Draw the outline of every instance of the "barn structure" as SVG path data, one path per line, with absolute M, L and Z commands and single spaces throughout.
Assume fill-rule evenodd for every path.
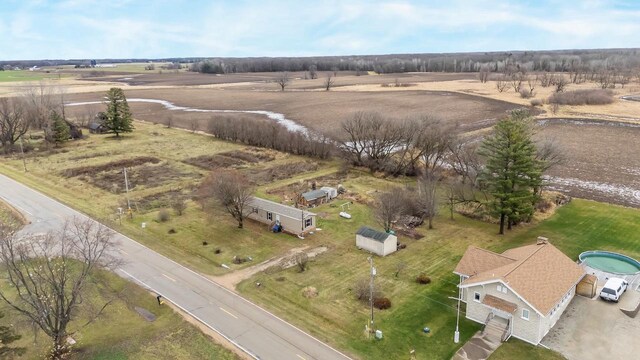
M 359 249 L 363 249 L 378 255 L 381 256 L 385 256 L 394 252 L 397 251 L 397 237 L 394 235 L 378 231 L 365 226 L 362 226 L 356 233 L 356 245 Z

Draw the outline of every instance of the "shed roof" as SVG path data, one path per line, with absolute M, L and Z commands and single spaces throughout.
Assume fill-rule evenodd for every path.
M 250 206 L 259 208 L 269 212 L 295 219 L 302 220 L 303 216 L 307 218 L 311 216 L 315 216 L 317 214 L 310 212 L 295 208 L 287 205 L 281 204 L 268 200 L 256 197 L 254 197 L 249 204 Z
M 365 226 L 362 226 L 355 234 L 360 235 L 380 242 L 384 242 L 389 236 L 390 234 L 383 232 L 381 232 Z
M 89 129 L 94 130 L 98 129 L 104 125 L 100 123 L 92 122 L 93 123 L 89 123 L 88 126 Z
M 303 193 L 302 196 L 305 200 L 309 201 L 321 198 L 327 196 L 327 191 L 320 189 L 316 190 L 314 190 L 307 192 Z

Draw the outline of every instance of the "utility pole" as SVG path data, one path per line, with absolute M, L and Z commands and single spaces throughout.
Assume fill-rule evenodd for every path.
M 132 212 L 129 195 L 129 187 L 126 168 L 123 168 L 124 177 L 125 181 L 126 195 L 127 201 L 127 205 L 128 209 L 127 210 L 131 218 L 132 218 Z
M 456 325 L 456 329 L 454 333 L 454 343 L 459 343 L 459 339 L 460 335 L 459 330 L 459 323 L 460 307 L 460 303 L 462 294 L 462 290 L 459 285 L 458 288 L 458 294 L 457 298 L 449 297 L 450 299 L 457 300 L 457 308 Z M 460 277 L 460 286 L 462 281 L 462 277 Z
M 370 256 L 368 259 L 370 263 L 370 308 L 371 314 L 370 327 L 370 331 L 375 331 L 374 326 L 374 309 L 373 304 L 374 298 L 373 300 L 374 286 L 374 278 L 376 274 L 376 270 L 374 266 L 373 265 L 373 258 Z
M 21 135 L 20 140 L 20 146 L 22 158 L 24 170 L 25 172 L 29 171 L 27 169 L 25 156 L 23 146 L 23 138 Z

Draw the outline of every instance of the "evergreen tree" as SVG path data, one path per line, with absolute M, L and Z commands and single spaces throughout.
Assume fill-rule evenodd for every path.
M 531 118 L 528 112 L 524 110 L 516 110 L 507 118 L 499 121 L 496 125 L 493 134 L 485 139 L 479 150 L 479 154 L 486 158 L 486 165 L 481 175 L 480 179 L 488 189 L 492 197 L 488 202 L 492 214 L 500 218 L 500 227 L 499 234 L 504 234 L 505 222 L 511 229 L 511 225 L 530 218 L 533 214 L 536 200 L 534 188 L 540 186 L 542 179 L 542 166 L 536 158 L 536 147 L 532 139 L 532 131 Z
M 106 115 L 104 125 L 107 129 L 118 137 L 120 136 L 120 133 L 132 132 L 134 128 L 132 122 L 132 117 L 126 98 L 122 89 L 120 88 L 111 88 L 107 93 L 107 109 L 105 113 Z
M 53 111 L 50 118 L 51 130 L 51 141 L 57 144 L 63 143 L 69 140 L 70 136 L 70 128 L 68 124 L 61 115 L 54 111 Z
M 26 348 L 15 348 L 8 346 L 13 342 L 20 339 L 22 335 L 17 335 L 11 327 L 0 325 L 0 359 L 11 359 L 15 356 L 21 356 L 26 352 Z M 5 317 L 4 313 L 0 312 L 0 318 Z

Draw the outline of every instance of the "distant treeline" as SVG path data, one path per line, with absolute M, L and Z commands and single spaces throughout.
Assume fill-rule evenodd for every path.
M 569 72 L 576 71 L 617 70 L 621 71 L 640 68 L 640 49 L 595 49 L 589 50 L 523 51 L 460 53 L 423 54 L 368 55 L 307 57 L 272 57 L 226 58 L 222 57 L 202 58 L 127 59 L 109 59 L 97 60 L 97 64 L 106 63 L 122 63 L 156 61 L 191 64 L 191 70 L 206 73 L 221 73 L 303 71 L 314 69 L 318 71 L 373 71 L 379 73 L 425 72 L 477 72 L 483 69 L 493 72 L 500 72 L 509 67 L 521 68 L 527 71 Z M 88 64 L 90 60 L 71 60 L 9 61 L 0 61 L 0 65 L 8 65 L 24 67 L 37 66 L 78 65 Z

